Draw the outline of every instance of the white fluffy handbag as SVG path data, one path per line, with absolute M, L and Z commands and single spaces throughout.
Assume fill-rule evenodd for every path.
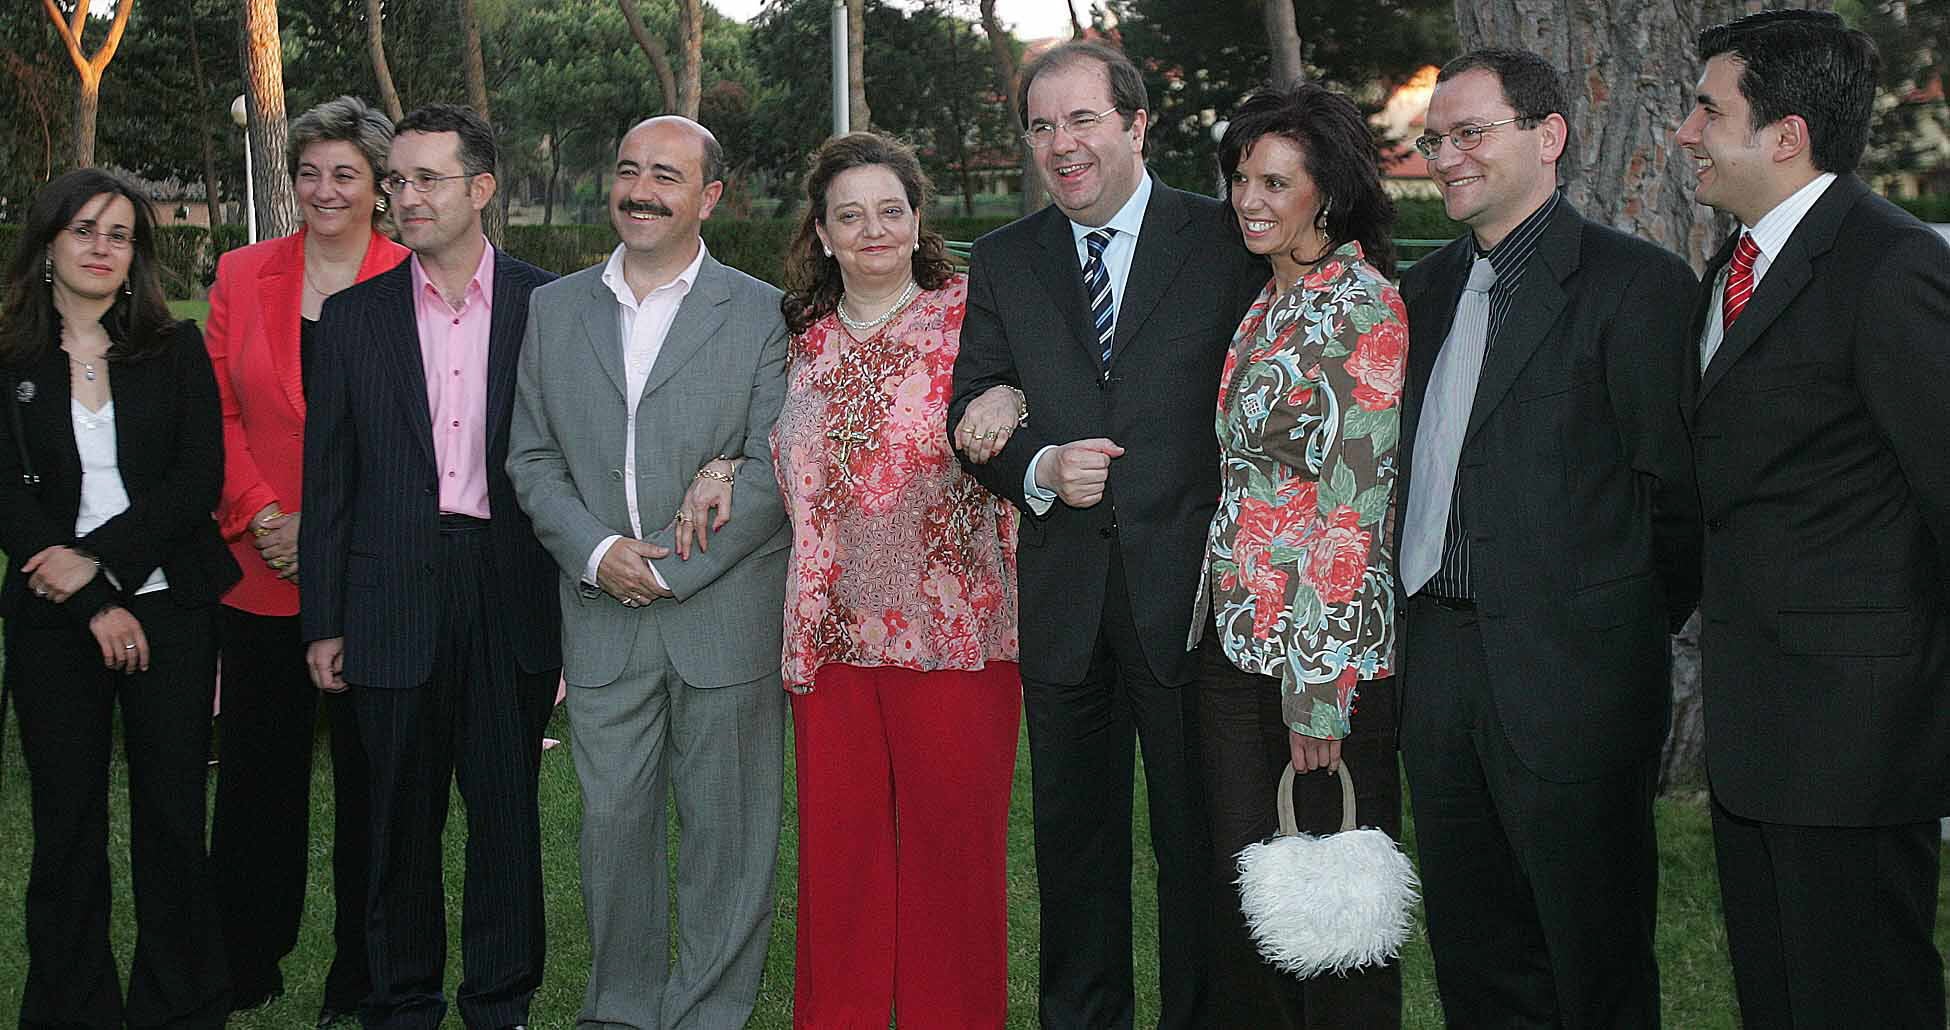
M 1315 837 L 1298 831 L 1292 798 L 1295 770 L 1287 763 L 1276 794 L 1281 834 L 1267 842 L 1250 844 L 1238 854 L 1240 900 L 1251 934 L 1263 958 L 1278 968 L 1305 979 L 1327 973 L 1341 974 L 1396 958 L 1411 929 L 1419 882 L 1409 859 L 1382 829 L 1356 829 L 1355 791 L 1346 761 L 1338 766 L 1342 795 L 1343 818 L 1340 832 Z

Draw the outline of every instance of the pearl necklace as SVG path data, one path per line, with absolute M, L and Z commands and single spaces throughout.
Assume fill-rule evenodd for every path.
M 844 293 L 836 305 L 836 315 L 845 327 L 857 333 L 872 332 L 889 321 L 909 304 L 918 293 L 918 283 L 910 278 L 894 304 L 878 317 L 867 320 L 857 320 L 849 316 L 846 311 L 846 301 Z

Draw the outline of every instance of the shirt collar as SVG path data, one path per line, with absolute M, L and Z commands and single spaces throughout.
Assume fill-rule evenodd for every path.
M 1554 190 L 1549 198 L 1486 252 L 1479 245 L 1476 252 L 1478 256 L 1487 256 L 1496 270 L 1500 281 L 1515 274 L 1534 251 L 1537 241 L 1561 200 L 1562 192 Z
M 626 250 L 620 242 L 608 258 L 601 275 L 602 282 L 612 291 L 619 303 L 634 310 L 642 305 L 627 282 L 623 266 Z M 700 237 L 696 254 L 690 264 L 669 282 L 655 289 L 644 299 L 643 303 L 662 292 L 675 288 L 686 295 L 695 282 L 708 249 Z
M 1071 220 L 1071 226 L 1074 240 L 1080 247 L 1085 236 L 1099 228 L 1111 228 L 1134 239 L 1138 236 L 1152 190 L 1152 180 L 1147 170 L 1133 193 L 1104 226 L 1086 226 Z
M 463 295 L 463 307 L 474 302 L 473 298 L 477 295 L 491 308 L 493 292 L 493 280 L 496 251 L 493 245 L 483 237 L 484 244 L 481 259 Z M 410 259 L 410 267 L 415 297 L 423 297 L 430 288 L 434 290 L 436 299 L 445 304 L 445 298 L 439 296 L 438 291 L 427 275 L 419 255 L 415 252 Z
M 1777 259 L 1781 250 L 1807 212 L 1837 177 L 1835 173 L 1823 172 L 1773 208 L 1752 227 L 1744 227 L 1770 263 Z

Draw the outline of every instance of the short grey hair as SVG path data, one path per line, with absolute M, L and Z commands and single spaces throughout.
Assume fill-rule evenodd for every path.
M 296 177 L 304 150 L 314 143 L 340 141 L 348 142 L 357 147 L 368 163 L 375 185 L 384 174 L 394 132 L 393 122 L 383 113 L 358 97 L 343 96 L 311 108 L 292 122 L 288 135 L 287 160 L 290 176 Z

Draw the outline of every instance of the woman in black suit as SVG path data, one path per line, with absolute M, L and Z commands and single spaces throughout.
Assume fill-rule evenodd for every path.
M 194 323 L 172 321 L 158 282 L 151 207 L 134 187 L 106 173 L 84 168 L 49 183 L 29 210 L 0 305 L 0 380 L 9 410 L 0 423 L 0 547 L 9 557 L 0 606 L 5 622 L 5 678 L 15 698 L 30 784 L 34 845 L 26 899 L 27 968 L 20 1027 L 221 1027 L 229 1008 L 227 979 L 206 870 L 205 784 L 215 669 L 214 605 L 240 573 L 212 520 L 223 472 L 220 412 L 210 363 Z M 109 939 L 108 783 L 117 705 L 129 770 L 130 863 L 138 934 L 125 1003 Z

